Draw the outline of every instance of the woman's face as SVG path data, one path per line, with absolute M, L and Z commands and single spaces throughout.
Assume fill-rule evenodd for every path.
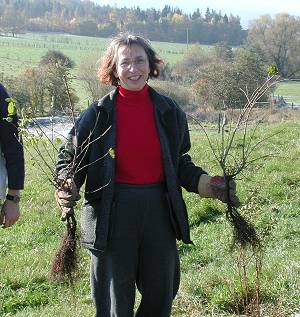
M 120 46 L 117 52 L 117 56 L 116 69 L 114 72 L 114 76 L 119 79 L 119 83 L 124 89 L 136 91 L 141 90 L 144 86 L 149 76 L 150 71 L 148 57 L 143 47 L 135 44 L 129 46 Z

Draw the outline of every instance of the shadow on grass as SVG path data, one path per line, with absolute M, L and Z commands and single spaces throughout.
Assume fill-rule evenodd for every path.
M 48 304 L 49 300 L 48 291 L 50 290 L 50 286 L 45 278 L 38 278 L 28 282 L 24 282 L 8 280 L 5 284 L 2 290 L 3 303 L 0 309 L 0 315 L 5 314 L 15 314 L 19 311 L 27 307 L 35 307 L 42 306 Z
M 199 226 L 201 223 L 205 223 L 214 222 L 222 215 L 222 213 L 219 209 L 209 206 L 206 207 L 206 208 L 202 210 L 197 213 L 197 217 L 192 217 L 195 219 L 191 219 L 190 224 L 190 228 L 192 229 Z

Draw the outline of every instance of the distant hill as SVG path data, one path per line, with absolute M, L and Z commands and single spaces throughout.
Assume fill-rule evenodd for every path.
M 246 36 L 246 31 L 241 28 L 240 17 L 208 9 L 203 13 L 198 9 L 191 14 L 184 14 L 181 9 L 171 7 L 167 5 L 161 10 L 151 9 L 142 10 L 138 6 L 133 8 L 119 8 L 97 5 L 91 1 L 69 0 L 0 0 L 0 33 L 17 33 L 29 31 L 34 32 L 63 32 L 72 34 L 102 37 L 110 37 L 122 31 L 128 31 L 141 34 L 154 41 L 161 41 L 183 43 L 188 43 L 214 44 L 218 42 L 225 42 L 233 46 L 241 44 Z

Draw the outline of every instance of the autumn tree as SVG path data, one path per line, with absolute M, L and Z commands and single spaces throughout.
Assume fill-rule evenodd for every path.
M 281 76 L 285 78 L 292 78 L 300 75 L 300 18 L 298 17 L 287 14 L 277 14 L 274 19 L 269 15 L 262 16 L 251 23 L 247 39 L 248 45 L 256 46 L 263 51 L 267 58 L 269 64 L 274 64 L 276 65 Z
M 41 58 L 40 65 L 40 70 L 46 74 L 45 79 L 45 87 L 47 94 L 46 101 L 48 105 L 51 105 L 51 111 L 65 111 L 70 102 L 70 98 L 73 104 L 77 104 L 78 98 L 73 90 L 68 91 L 66 88 L 66 83 L 71 83 L 71 76 L 70 71 L 75 65 L 73 61 L 68 57 L 59 51 L 50 50 Z
M 84 61 L 80 64 L 79 69 L 79 77 L 82 82 L 88 97 L 89 97 L 91 101 L 97 100 L 98 99 L 108 93 L 108 92 L 113 88 L 100 82 L 98 78 L 97 77 L 97 68 L 99 59 L 99 55 L 91 55 L 86 57 Z
M 178 81 L 189 84 L 195 82 L 195 70 L 208 63 L 211 59 L 211 55 L 206 51 L 204 47 L 198 44 L 193 44 L 195 45 L 191 45 L 180 61 L 176 63 L 176 64 L 173 68 L 172 73 L 172 77 Z
M 6 78 L 5 80 L 9 89 L 21 108 L 35 116 L 40 115 L 59 113 L 64 113 L 68 107 L 71 101 L 74 105 L 79 100 L 70 84 L 72 79 L 70 71 L 74 66 L 74 62 L 69 57 L 58 51 L 48 51 L 41 59 L 38 67 L 26 69 L 24 72 L 17 77 Z M 68 84 L 69 88 L 66 88 L 66 83 Z
M 224 106 L 232 108 L 239 108 L 247 102 L 246 97 L 241 88 L 249 93 L 253 92 L 258 87 L 265 81 L 267 76 L 265 60 L 263 56 L 259 54 L 254 50 L 244 47 L 236 50 L 234 56 L 229 58 L 226 54 L 221 58 L 212 59 L 209 63 L 205 64 L 194 71 L 195 75 L 195 80 L 192 86 L 199 99 L 199 103 L 204 106 L 212 106 L 216 109 L 222 109 Z M 266 96 L 263 96 L 259 101 L 266 100 Z
M 16 33 L 20 32 L 24 27 L 24 17 L 22 13 L 18 14 L 18 18 L 16 18 L 16 13 L 14 8 L 13 5 L 9 4 L 4 6 L 3 5 L 3 10 L 0 14 L 0 27 L 4 32 L 11 33 L 13 37 L 14 37 Z
M 30 68 L 24 71 L 22 76 L 19 77 L 19 87 L 20 92 L 23 92 L 23 96 L 28 100 L 24 104 L 24 108 L 28 108 L 26 110 L 32 113 L 32 115 L 44 115 L 47 107 L 47 103 L 46 79 L 47 74 L 42 69 Z
M 218 43 L 211 48 L 209 48 L 196 44 L 190 45 L 188 49 L 181 60 L 175 64 L 171 72 L 171 77 L 176 80 L 185 84 L 191 84 L 195 82 L 198 78 L 199 74 L 199 70 L 203 69 L 207 65 L 215 60 L 220 61 L 229 61 L 233 59 L 233 51 L 231 47 L 226 43 Z

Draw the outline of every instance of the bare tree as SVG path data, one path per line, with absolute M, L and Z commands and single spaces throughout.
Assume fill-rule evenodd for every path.
M 240 109 L 247 101 L 247 99 L 244 93 L 235 87 L 248 87 L 248 91 L 254 91 L 257 87 L 261 86 L 266 79 L 267 78 L 265 61 L 259 52 L 247 47 L 236 49 L 232 58 L 212 59 L 210 62 L 195 70 L 196 76 L 199 79 L 191 86 L 197 95 L 201 104 L 212 106 L 216 109 L 222 109 L 225 103 L 227 107 Z M 263 98 L 266 98 L 265 96 L 261 96 L 261 102 Z
M 91 55 L 86 57 L 84 61 L 80 64 L 79 69 L 79 77 L 83 84 L 88 95 L 91 99 L 92 100 L 96 100 L 101 96 L 103 96 L 107 94 L 111 89 L 111 87 L 107 85 L 101 83 L 97 78 L 97 67 L 99 59 L 99 55 Z

